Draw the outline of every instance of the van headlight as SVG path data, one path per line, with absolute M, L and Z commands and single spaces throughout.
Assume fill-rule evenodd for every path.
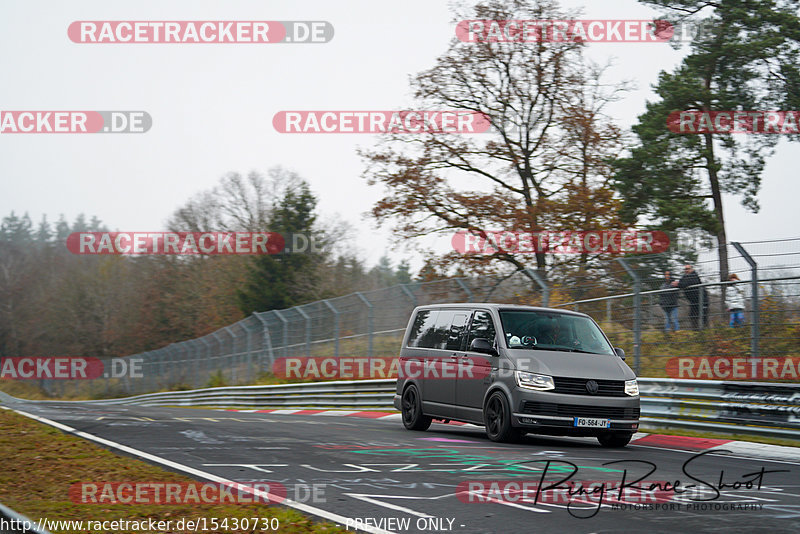
M 625 388 L 624 390 L 627 395 L 632 396 L 638 396 L 639 392 L 638 383 L 636 379 L 632 379 L 634 380 L 629 380 L 625 381 Z
M 555 389 L 553 378 L 550 376 L 526 372 L 520 371 L 515 371 L 515 376 L 518 387 L 542 391 Z

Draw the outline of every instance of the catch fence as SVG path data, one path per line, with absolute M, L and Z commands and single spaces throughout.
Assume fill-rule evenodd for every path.
M 92 380 L 38 380 L 38 384 L 48 396 L 67 398 L 78 396 L 94 398 L 225 385 L 249 384 L 268 378 L 276 359 L 288 357 L 346 357 L 391 358 L 397 356 L 401 339 L 413 308 L 420 305 L 450 302 L 497 302 L 566 308 L 588 313 L 603 327 L 613 344 L 626 351 L 629 363 L 641 377 L 798 381 L 800 358 L 800 238 L 728 245 L 729 271 L 740 277 L 739 283 L 720 282 L 716 249 L 703 250 L 693 263 L 702 281 L 701 302 L 693 307 L 682 288 L 661 289 L 664 269 L 671 269 L 678 280 L 684 271 L 674 255 L 659 254 L 605 260 L 600 269 L 577 271 L 572 266 L 554 267 L 546 275 L 529 269 L 501 277 L 466 277 L 404 284 L 317 301 L 286 309 L 255 313 L 238 322 L 198 338 L 122 358 L 124 369 L 137 369 L 138 373 Z M 745 295 L 744 324 L 731 328 L 726 304 L 733 285 L 743 288 Z M 666 332 L 662 295 L 677 294 L 679 330 Z

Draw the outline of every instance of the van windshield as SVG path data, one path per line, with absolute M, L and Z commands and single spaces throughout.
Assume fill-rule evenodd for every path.
M 615 355 L 614 351 L 597 325 L 588 317 L 552 312 L 524 311 L 501 310 L 500 315 L 505 341 L 508 348 L 516 349 L 549 350 L 560 350 L 585 353 Z

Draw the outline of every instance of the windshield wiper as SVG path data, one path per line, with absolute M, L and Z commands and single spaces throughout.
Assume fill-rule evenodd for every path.
M 599 354 L 599 353 L 576 348 L 562 347 L 552 347 L 550 348 L 545 349 L 548 350 L 559 351 L 570 352 L 574 352 L 590 354 Z

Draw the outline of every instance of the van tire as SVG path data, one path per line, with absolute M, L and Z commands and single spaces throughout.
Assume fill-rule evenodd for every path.
M 621 448 L 626 446 L 630 441 L 632 437 L 632 433 L 608 433 L 597 436 L 598 441 L 603 447 L 610 448 Z
M 518 441 L 522 438 L 523 434 L 520 430 L 512 426 L 509 405 L 505 395 L 500 391 L 494 391 L 486 402 L 484 409 L 484 421 L 486 433 L 490 440 L 497 442 L 514 442 Z
M 401 400 L 401 406 L 402 418 L 405 428 L 411 430 L 424 431 L 428 429 L 432 422 L 432 418 L 423 414 L 421 400 L 417 387 L 412 384 L 407 387 L 404 391 Z

